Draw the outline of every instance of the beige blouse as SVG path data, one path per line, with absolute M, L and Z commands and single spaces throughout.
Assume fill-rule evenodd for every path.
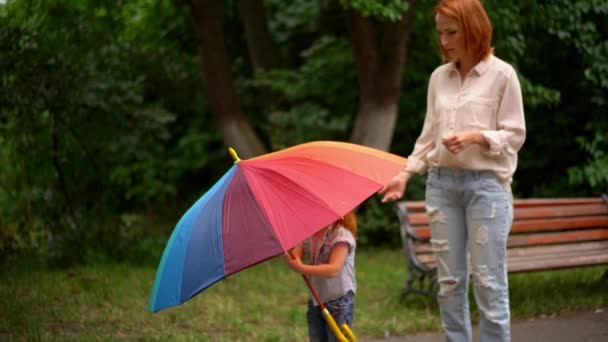
M 407 171 L 421 174 L 434 167 L 451 167 L 475 170 L 493 170 L 508 193 L 517 164 L 517 153 L 523 144 L 526 132 L 522 97 L 519 80 L 515 71 L 510 65 L 491 54 L 487 59 L 477 64 L 469 73 L 463 83 L 454 62 L 441 65 L 432 74 L 429 82 L 427 98 L 427 111 L 422 131 L 416 142 L 412 153 L 408 158 Z M 441 142 L 443 138 L 458 132 L 472 130 L 481 131 L 489 144 L 489 148 L 474 144 L 457 154 L 450 153 Z

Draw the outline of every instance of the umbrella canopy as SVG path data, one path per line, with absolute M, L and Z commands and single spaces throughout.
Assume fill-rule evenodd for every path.
M 232 150 L 235 163 L 219 181 L 195 203 L 179 220 L 165 248 L 156 276 L 149 304 L 150 310 L 154 312 L 183 303 L 218 281 L 241 270 L 282 254 L 344 215 L 376 192 L 406 165 L 406 159 L 380 150 L 348 143 L 329 141 L 317 141 L 294 146 L 280 151 L 241 161 Z

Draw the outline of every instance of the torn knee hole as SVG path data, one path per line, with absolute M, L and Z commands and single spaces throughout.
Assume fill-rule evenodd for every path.
M 476 238 L 476 243 L 482 246 L 484 246 L 487 244 L 488 240 L 488 230 L 487 226 L 483 225 L 477 229 Z
M 454 293 L 454 292 L 457 287 L 458 282 L 457 282 L 456 278 L 450 277 L 443 277 L 445 278 L 440 278 L 438 281 L 440 287 L 439 290 L 439 295 L 442 296 L 449 296 L 449 295 Z
M 474 275 L 474 279 L 479 286 L 486 288 L 492 287 L 491 278 L 488 272 L 487 266 L 478 266 L 475 270 L 473 274 Z
M 445 217 L 444 219 L 443 213 L 439 208 L 435 208 L 427 207 L 427 213 L 431 222 L 445 222 Z
M 445 252 L 449 251 L 449 247 L 448 242 L 447 240 L 434 239 L 430 239 L 431 245 L 431 247 L 433 252 Z
M 446 278 L 439 281 L 441 284 L 450 285 L 454 285 L 458 282 L 453 278 Z

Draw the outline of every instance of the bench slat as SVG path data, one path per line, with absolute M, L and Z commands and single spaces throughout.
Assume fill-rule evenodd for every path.
M 509 264 L 509 272 L 513 273 L 537 271 L 540 270 L 551 270 L 564 269 L 576 267 L 590 266 L 604 264 L 608 263 L 608 254 L 605 253 L 601 254 L 585 255 L 577 257 L 572 257 L 568 259 L 557 257 L 553 258 L 549 258 L 539 261 L 532 262 L 524 260 L 520 262 Z
M 520 199 L 514 199 L 514 207 L 519 208 L 539 206 L 560 206 L 568 204 L 571 205 L 599 204 L 606 204 L 604 200 L 600 197 L 595 198 L 542 198 Z
M 604 216 L 594 216 L 575 218 L 541 219 L 533 219 L 514 221 L 510 233 L 511 236 L 518 234 L 539 232 L 555 230 L 577 230 L 601 227 L 608 227 L 608 215 Z M 414 232 L 419 239 L 430 239 L 430 230 L 429 226 L 419 226 L 417 227 L 413 227 Z
M 558 206 L 527 207 L 521 208 L 516 208 L 514 211 L 514 220 L 525 219 L 535 219 L 569 217 L 589 216 L 598 215 L 608 215 L 608 206 L 601 203 L 599 204 L 571 205 L 558 207 Z M 408 215 L 409 223 L 413 226 L 424 225 L 428 225 L 429 221 L 429 216 L 425 213 L 413 213 Z
M 533 234 L 509 236 L 508 241 L 508 247 L 539 245 L 567 243 L 596 240 L 603 240 L 608 239 L 608 229 L 593 229 L 593 230 L 562 232 L 557 232 L 538 234 Z
M 598 204 L 572 205 L 564 206 L 553 206 L 531 207 L 515 208 L 518 210 L 514 210 L 514 220 L 522 219 L 537 218 L 572 217 L 598 215 L 608 215 L 608 206 L 602 202 Z
M 508 273 L 515 273 L 550 270 L 566 269 L 576 267 L 590 266 L 606 264 L 608 263 L 608 254 L 595 254 L 593 255 L 588 255 L 569 259 L 557 258 L 549 258 L 539 261 L 532 262 L 528 261 L 523 261 L 515 263 L 509 263 L 508 268 Z M 433 268 L 436 266 L 434 260 L 432 262 L 426 263 L 429 267 Z
M 523 233 L 552 230 L 559 230 L 580 229 L 600 227 L 608 227 L 608 215 L 604 215 L 600 216 L 587 216 L 564 218 L 555 218 L 515 220 L 511 229 L 511 233 Z
M 556 246 L 508 249 L 508 272 L 523 272 L 535 270 L 539 270 L 565 268 L 577 266 L 584 266 L 602 264 L 608 261 L 608 253 L 605 252 L 608 247 L 608 241 L 600 243 L 593 243 L 595 242 L 581 244 L 574 249 L 570 250 L 566 250 L 561 245 L 561 250 L 555 249 Z M 417 255 L 421 262 L 431 267 L 436 267 L 434 254 L 426 253 Z
M 531 199 L 514 199 L 514 208 L 520 208 L 542 206 L 561 206 L 567 204 L 574 205 L 597 204 L 606 204 L 602 198 L 535 198 Z M 398 205 L 402 205 L 407 208 L 411 212 L 425 212 L 425 201 L 402 201 L 397 203 Z
M 507 242 L 508 248 L 539 245 L 544 246 L 543 249 L 548 249 L 547 245 L 561 244 L 556 246 L 555 253 L 564 247 L 575 251 L 580 246 L 586 248 L 579 242 L 595 241 L 602 246 L 605 246 L 608 252 L 608 230 L 604 229 L 595 229 L 582 232 L 552 233 L 535 234 L 527 236 L 510 236 Z M 423 253 L 431 253 L 431 243 L 419 243 L 414 246 L 416 254 Z
M 531 247 L 516 247 L 508 249 L 507 254 L 508 252 L 509 257 L 516 257 L 534 255 L 547 255 L 553 257 L 566 253 L 577 253 L 587 251 L 608 251 L 608 240 L 604 241 L 595 241 L 564 245 L 550 245 Z

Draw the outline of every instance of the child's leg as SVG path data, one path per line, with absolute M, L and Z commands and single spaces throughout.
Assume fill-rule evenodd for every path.
M 354 313 L 355 303 L 354 294 L 351 290 L 347 294 L 335 300 L 330 301 L 325 304 L 326 307 L 333 317 L 336 322 L 338 326 L 340 326 L 345 323 L 352 329 L 354 320 Z M 327 340 L 332 342 L 337 341 L 333 333 L 327 324 L 325 324 L 327 332 Z
M 327 341 L 328 331 L 328 327 L 323 317 L 321 310 L 319 306 L 314 306 L 312 300 L 309 300 L 307 310 L 307 322 L 308 326 L 309 338 L 310 342 L 323 342 Z M 332 333 L 329 331 L 330 335 Z

